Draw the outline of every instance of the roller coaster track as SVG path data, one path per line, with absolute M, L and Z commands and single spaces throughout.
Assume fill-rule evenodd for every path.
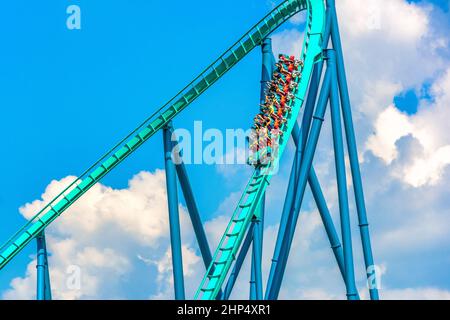
M 279 161 L 287 144 L 305 97 L 313 69 L 314 63 L 321 58 L 322 46 L 322 36 L 325 24 L 325 9 L 322 0 L 316 1 L 306 1 L 306 9 L 308 10 L 307 29 L 305 33 L 304 42 L 301 57 L 304 63 L 302 70 L 302 76 L 297 90 L 294 97 L 296 97 L 292 106 L 292 111 L 289 115 L 287 125 L 279 139 L 277 155 L 273 162 L 260 167 L 255 170 L 243 193 L 214 255 L 213 260 L 202 281 L 199 288 L 196 293 L 195 298 L 199 298 L 205 300 L 216 298 L 232 264 L 243 240 L 253 217 L 258 215 L 259 210 L 257 210 L 259 204 L 272 176 L 272 173 L 277 169 Z
M 98 160 L 37 213 L 0 248 L 0 270 L 4 267 L 32 240 L 37 236 L 85 193 L 157 132 L 164 127 L 175 117 L 256 47 L 260 45 L 261 41 L 294 15 L 303 10 L 307 10 L 307 19 L 304 42 L 301 57 L 304 62 L 302 76 L 285 130 L 285 134 L 280 138 L 278 156 L 270 165 L 256 168 L 234 212 L 207 271 L 195 296 L 202 299 L 215 299 L 225 279 L 265 190 L 271 177 L 273 167 L 276 166 L 286 146 L 306 94 L 313 68 L 314 63 L 321 59 L 321 45 L 325 21 L 325 9 L 323 0 L 287 0 L 275 8 L 186 86 Z

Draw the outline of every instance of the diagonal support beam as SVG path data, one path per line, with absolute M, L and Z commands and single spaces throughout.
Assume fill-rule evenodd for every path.
M 212 256 L 211 252 L 198 208 L 190 182 L 188 176 L 186 168 L 183 162 L 181 160 L 175 167 L 180 184 L 186 204 L 196 237 L 203 260 L 205 267 L 208 268 L 212 260 Z M 174 136 L 172 125 L 170 128 L 172 141 L 177 140 Z
M 212 256 L 210 248 L 198 208 L 190 182 L 188 176 L 186 168 L 182 160 L 182 157 L 180 153 L 180 159 L 176 163 L 175 167 L 178 178 L 183 194 L 194 231 L 203 261 L 207 270 L 212 261 Z M 171 138 L 172 143 L 178 139 L 175 135 L 172 123 L 169 123 L 168 128 L 170 130 Z M 219 297 L 221 296 L 222 292 L 219 292 Z

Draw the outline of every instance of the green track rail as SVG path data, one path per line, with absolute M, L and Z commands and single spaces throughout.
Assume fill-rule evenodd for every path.
M 298 12 L 306 8 L 306 0 L 287 0 L 278 6 L 261 20 L 233 45 L 191 82 L 160 108 L 83 173 L 40 211 L 29 220 L 27 224 L 12 236 L 0 249 L 0 270 L 4 267 L 33 239 L 85 193 L 157 132 L 211 86 L 241 60 L 265 38 L 283 23 Z
M 195 299 L 211 300 L 216 298 L 226 278 L 253 218 L 259 211 L 257 209 L 274 171 L 278 168 L 278 163 L 286 147 L 307 92 L 314 65 L 322 56 L 322 38 L 325 27 L 325 13 L 324 0 L 305 0 L 301 9 L 307 9 L 308 15 L 306 32 L 301 55 L 304 65 L 301 78 L 289 118 L 283 134 L 279 139 L 278 155 L 271 164 L 255 169 L 253 174 L 243 193 L 217 248 L 212 261 L 195 295 Z

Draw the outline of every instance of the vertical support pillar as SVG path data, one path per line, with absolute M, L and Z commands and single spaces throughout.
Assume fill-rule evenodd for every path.
M 330 93 L 330 103 L 333 139 L 336 171 L 340 217 L 345 269 L 345 280 L 347 292 L 347 299 L 354 300 L 357 296 L 357 292 L 355 283 L 354 272 L 351 231 L 349 210 L 345 164 L 340 111 L 338 93 L 338 89 L 335 60 L 336 61 L 335 51 L 329 50 L 328 52 L 330 61 L 329 68 L 331 68 L 332 74 Z
M 289 230 L 283 236 L 283 243 L 282 247 L 285 252 L 283 257 L 283 261 L 278 261 L 275 269 L 273 282 L 268 295 L 268 298 L 272 300 L 277 298 L 281 285 L 285 269 L 297 222 L 301 205 L 306 187 L 307 182 L 318 140 L 323 123 L 330 90 L 331 75 L 331 71 L 327 68 L 319 97 L 317 107 L 314 114 L 310 133 L 305 148 L 300 168 L 297 190 L 294 202 L 293 213 L 293 218 L 289 227 Z
M 264 230 L 264 226 L 265 194 L 264 194 L 258 209 L 261 213 L 259 215 L 260 219 L 253 222 L 255 225 L 253 237 L 253 252 L 251 266 L 250 295 L 250 300 L 263 300 L 262 270 L 261 272 L 263 238 Z M 261 44 L 262 58 L 261 89 L 260 90 L 260 102 L 262 105 L 265 101 L 266 91 L 268 83 L 272 78 L 274 66 L 274 58 L 272 48 L 272 42 L 271 38 L 264 38 Z
M 298 153 L 296 152 L 293 163 L 291 169 L 288 185 L 286 193 L 283 207 L 279 226 L 275 246 L 273 257 L 271 262 L 271 266 L 267 283 L 266 287 L 265 300 L 269 299 L 269 290 L 272 286 L 273 280 L 275 276 L 275 271 L 281 254 L 283 237 L 286 231 L 287 226 L 290 220 L 290 215 L 294 197 L 295 197 L 295 187 L 297 183 L 296 178 L 298 171 Z
M 48 258 L 47 260 L 48 255 L 46 253 L 45 270 L 45 300 L 52 300 L 51 287 L 50 276 L 49 271 Z
M 302 129 L 301 133 L 302 143 L 301 148 L 297 145 L 294 161 L 292 166 L 286 194 L 283 207 L 275 248 L 266 289 L 265 299 L 268 299 L 268 291 L 272 286 L 272 282 L 275 275 L 276 266 L 282 254 L 282 248 L 283 236 L 286 232 L 288 223 L 291 219 L 292 208 L 298 182 L 298 175 L 301 159 L 301 154 L 299 151 L 304 149 L 308 135 L 318 91 L 322 73 L 323 61 L 320 61 L 314 65 L 312 77 L 310 86 L 308 90 L 308 95 L 302 122 Z
M 255 227 L 253 231 L 253 240 L 252 271 L 252 280 L 254 280 L 254 292 L 251 300 L 263 300 L 262 275 L 262 247 L 263 241 L 264 219 L 264 215 L 258 220 L 254 220 Z M 264 202 L 261 202 L 259 211 L 260 210 L 264 213 Z
M 36 267 L 37 271 L 37 289 L 36 296 L 37 300 L 51 300 L 50 278 L 49 276 L 48 265 L 46 244 L 44 230 L 36 237 L 37 245 L 37 263 Z
M 177 188 L 176 169 L 172 159 L 172 152 L 173 144 L 171 140 L 171 131 L 169 125 L 163 129 L 164 155 L 165 159 L 166 179 L 167 192 L 169 215 L 171 247 L 174 283 L 175 297 L 176 300 L 184 300 L 185 298 L 182 257 L 182 253 L 179 218 Z
M 371 300 L 379 300 L 379 294 L 376 285 L 375 267 L 370 239 L 369 226 L 364 198 L 362 182 L 359 165 L 358 155 L 353 124 L 352 118 L 350 101 L 343 57 L 343 52 L 341 42 L 335 4 L 335 0 L 327 0 L 327 12 L 330 12 L 331 33 L 333 48 L 335 49 L 337 57 L 337 72 L 342 110 L 351 170 L 360 230 L 362 244 L 367 276 L 370 285 L 369 289 Z

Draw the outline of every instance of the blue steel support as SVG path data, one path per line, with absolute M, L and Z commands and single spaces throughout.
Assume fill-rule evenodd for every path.
M 254 221 L 255 227 L 253 233 L 253 252 L 251 266 L 250 297 L 250 300 L 262 300 L 263 296 L 262 273 L 261 269 L 262 259 L 262 252 L 264 228 L 265 195 L 264 194 L 258 209 L 260 210 L 259 219 Z M 262 68 L 261 77 L 260 100 L 261 105 L 265 102 L 266 90 L 269 81 L 271 80 L 274 68 L 274 58 L 272 48 L 272 42 L 271 38 L 264 38 L 261 45 L 262 57 Z
M 345 269 L 345 280 L 347 292 L 347 297 L 350 301 L 356 299 L 357 295 L 357 291 L 355 283 L 354 272 L 351 231 L 349 210 L 345 164 L 341 122 L 340 109 L 339 103 L 337 78 L 335 65 L 333 65 L 330 95 L 330 103 L 332 127 L 336 173 L 337 181 L 340 217 Z M 335 51 L 328 51 L 330 61 L 335 61 Z
M 37 245 L 37 263 L 36 267 L 37 271 L 37 291 L 36 296 L 37 300 L 51 300 L 50 277 L 49 277 L 47 256 L 47 252 L 44 232 L 36 237 Z
M 309 137 L 306 144 L 300 168 L 297 190 L 294 203 L 293 212 L 293 218 L 288 227 L 287 232 L 283 235 L 282 256 L 284 261 L 278 261 L 275 269 L 273 282 L 268 295 L 268 299 L 272 300 L 277 298 L 285 270 L 286 264 L 295 230 L 303 197 L 305 191 L 308 178 L 321 129 L 323 123 L 330 90 L 331 74 L 330 68 L 327 68 L 324 78 L 316 110 L 315 111 Z M 328 66 L 334 63 L 328 59 Z
M 307 99 L 302 120 L 301 129 L 302 127 L 301 134 L 301 147 L 302 151 L 305 148 L 307 139 L 309 132 L 313 114 L 314 108 L 316 102 L 322 71 L 323 65 L 323 61 L 319 61 L 321 62 L 316 63 L 313 70 L 312 77 L 309 90 Z M 295 134 L 292 135 L 295 136 Z
M 296 176 L 298 172 L 297 168 L 298 166 L 298 153 L 296 152 L 292 166 L 289 179 L 288 186 L 286 193 L 282 212 L 279 226 L 277 236 L 275 247 L 268 279 L 266 287 L 265 298 L 266 300 L 269 299 L 269 290 L 272 286 L 272 283 L 275 275 L 275 271 L 281 251 L 283 236 L 290 218 L 289 218 L 291 211 L 292 204 L 295 194 Z
M 255 259 L 253 250 L 255 249 L 253 248 L 252 249 L 251 267 L 250 278 L 249 285 L 250 283 L 249 296 L 249 300 L 256 300 L 256 276 L 255 272 L 256 272 L 255 268 L 256 268 L 254 259 Z M 252 242 L 253 244 L 254 237 L 252 237 Z
M 48 256 L 46 253 L 45 268 L 45 300 L 52 300 L 51 288 L 51 284 L 49 270 L 48 260 Z
M 313 167 L 312 166 L 308 177 L 308 181 L 322 221 L 324 225 L 329 241 L 342 276 L 345 283 L 345 273 L 344 260 L 342 248 L 335 226 L 322 191 L 320 185 L 318 178 Z M 295 125 L 293 131 L 292 136 L 296 147 L 299 148 L 300 138 L 302 132 L 298 126 L 299 125 Z
M 164 155 L 165 159 L 166 179 L 169 215 L 171 246 L 173 272 L 175 296 L 175 300 L 185 300 L 185 295 L 182 259 L 182 252 L 180 230 L 178 206 L 176 171 L 175 165 L 172 159 L 172 154 L 173 144 L 171 140 L 171 131 L 169 126 L 163 129 Z
M 282 247 L 283 235 L 285 234 L 288 223 L 291 219 L 292 207 L 298 180 L 298 174 L 300 165 L 301 157 L 300 149 L 297 149 L 291 171 L 283 208 L 278 233 L 275 248 L 266 289 L 265 299 L 268 299 L 268 288 L 271 288 L 273 279 L 275 274 L 275 269 L 281 253 Z M 321 77 L 322 71 L 323 61 L 320 61 L 315 64 L 313 71 L 304 113 L 302 121 L 302 146 L 301 150 L 303 150 L 307 139 L 313 112 L 316 100 Z
M 176 165 L 176 171 L 185 200 L 188 211 L 198 243 L 200 251 L 201 252 L 205 267 L 208 268 L 212 260 L 212 256 L 206 235 L 199 212 L 194 196 L 188 177 L 187 172 L 185 166 L 183 162 Z
M 314 198 L 320 215 L 326 231 L 327 235 L 341 274 L 345 283 L 345 271 L 343 251 L 341 243 L 328 208 L 323 194 L 316 174 L 314 170 L 311 170 L 308 180 Z
M 195 200 L 194 194 L 190 183 L 185 165 L 181 160 L 175 167 L 180 184 L 183 194 L 194 231 L 199 247 L 203 260 L 205 267 L 208 268 L 212 260 L 212 256 L 211 252 L 203 225 L 202 220 L 200 216 L 197 204 Z M 167 127 L 170 129 L 172 142 L 176 141 L 176 137 L 174 135 L 173 127 L 170 122 Z M 220 291 L 219 296 L 223 293 Z
M 357 148 L 352 118 L 350 101 L 343 57 L 343 52 L 340 37 L 338 22 L 335 5 L 335 0 L 327 0 L 327 12 L 330 12 L 331 34 L 333 47 L 336 51 L 337 59 L 337 67 L 340 95 L 344 124 L 353 182 L 353 186 L 358 216 L 359 224 L 367 277 L 369 281 L 370 289 L 369 289 L 371 300 L 379 300 L 379 294 L 376 285 L 375 273 L 374 262 L 370 239 L 369 226 L 364 198 L 362 182 L 359 165 Z
M 252 266 L 252 277 L 254 281 L 254 290 L 253 297 L 251 294 L 251 300 L 263 300 L 262 275 L 262 248 L 263 238 L 264 222 L 264 218 L 262 215 L 259 220 L 254 220 L 253 225 L 254 223 L 255 227 L 253 231 Z M 259 207 L 263 207 L 259 210 L 264 211 L 264 204 L 262 201 Z
M 230 296 L 235 283 L 239 274 L 241 268 L 249 249 L 252 242 L 254 226 L 253 222 L 250 226 L 245 239 L 243 242 L 232 271 L 229 277 L 224 291 L 222 296 L 223 300 L 228 300 Z

